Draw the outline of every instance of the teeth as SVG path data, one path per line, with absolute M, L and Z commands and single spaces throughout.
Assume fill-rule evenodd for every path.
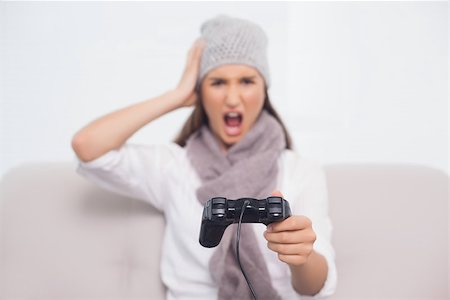
M 238 117 L 239 115 L 239 113 L 235 112 L 230 112 L 226 114 L 227 116 L 228 117 L 233 118 L 234 117 Z

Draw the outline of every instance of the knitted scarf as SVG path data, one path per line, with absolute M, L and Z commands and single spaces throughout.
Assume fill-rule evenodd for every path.
M 263 110 L 254 125 L 240 141 L 229 148 L 228 154 L 224 154 L 221 150 L 217 139 L 207 126 L 203 126 L 188 139 L 186 146 L 188 157 L 203 183 L 196 191 L 197 198 L 203 205 L 212 197 L 220 196 L 234 199 L 249 197 L 261 199 L 268 197 L 275 188 L 278 171 L 278 160 L 279 156 L 286 145 L 282 127 L 275 118 Z M 237 262 L 236 255 L 236 240 L 237 224 L 231 224 L 226 230 L 210 261 L 209 268 L 212 276 L 219 288 L 218 299 L 252 299 L 251 293 Z M 259 248 L 256 235 L 253 230 L 251 224 L 245 223 L 241 225 L 240 255 L 241 263 L 254 289 L 258 299 L 281 299 L 272 284 L 264 258 Z

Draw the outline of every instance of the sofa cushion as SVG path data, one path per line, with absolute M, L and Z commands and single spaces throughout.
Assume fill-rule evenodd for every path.
M 328 165 L 326 169 L 329 190 L 330 212 L 334 226 L 333 243 L 336 249 L 336 262 L 338 274 L 337 292 L 331 299 L 349 300 L 354 299 L 424 299 L 444 300 L 448 298 L 449 269 L 448 260 L 449 249 L 448 244 L 448 177 L 444 172 L 427 167 L 414 165 L 348 164 L 346 165 Z
M 162 238 L 164 224 L 162 216 L 148 204 L 138 200 L 123 197 L 98 188 L 77 174 L 72 163 L 42 163 L 19 166 L 5 175 L 1 183 L 0 230 L 0 299 L 10 299 L 16 297 L 22 299 L 62 299 L 76 297 L 70 299 L 100 299 L 164 299 L 164 291 L 159 275 L 160 242 Z

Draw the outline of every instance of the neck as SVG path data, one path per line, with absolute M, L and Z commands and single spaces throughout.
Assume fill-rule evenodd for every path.
M 227 144 L 226 143 L 219 138 L 218 137 L 219 142 L 219 146 L 222 153 L 226 155 L 227 154 L 229 149 L 232 146 Z

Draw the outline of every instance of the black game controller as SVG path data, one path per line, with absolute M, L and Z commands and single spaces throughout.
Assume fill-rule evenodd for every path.
M 222 197 L 214 197 L 207 201 L 204 207 L 199 241 L 202 246 L 210 248 L 217 246 L 220 242 L 226 227 L 233 223 L 238 223 L 244 203 L 246 203 L 245 210 L 242 219 L 242 223 L 262 223 L 266 225 L 277 221 L 281 221 L 291 216 L 290 206 L 287 200 L 277 196 L 271 196 L 265 199 L 243 198 L 233 200 Z

